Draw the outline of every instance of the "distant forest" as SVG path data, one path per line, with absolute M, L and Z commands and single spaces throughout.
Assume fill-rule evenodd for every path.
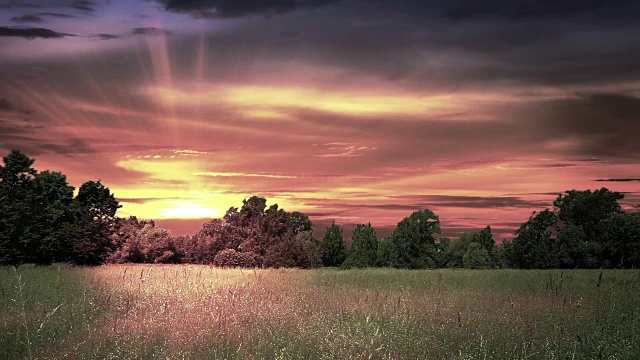
M 80 187 L 77 196 L 62 173 L 45 171 L 39 172 L 32 168 L 34 160 L 14 149 L 8 156 L 3 157 L 4 165 L 0 167 L 0 265 L 17 265 L 25 263 L 46 264 L 65 262 L 81 265 L 97 265 L 113 263 L 173 263 L 210 264 L 221 267 L 310 268 L 325 266 L 350 268 L 357 267 L 389 267 L 413 269 L 436 268 L 471 268 L 476 269 L 499 268 L 640 268 L 640 212 L 624 212 L 618 203 L 625 195 L 603 188 L 593 191 L 568 191 L 558 196 L 549 209 L 533 213 L 518 229 L 513 240 L 497 247 L 489 226 L 477 232 L 465 233 L 455 240 L 438 236 L 441 232 L 439 217 L 428 209 L 417 211 L 399 222 L 391 235 L 379 239 L 370 223 L 357 225 L 347 245 L 342 229 L 334 223 L 328 227 L 322 239 L 313 238 L 312 223 L 304 213 L 283 211 L 275 204 L 267 208 L 266 199 L 254 196 L 245 200 L 240 208 L 231 207 L 222 218 L 209 220 L 193 235 L 175 237 L 151 221 L 115 217 L 120 206 L 114 195 L 99 181 L 87 181 Z

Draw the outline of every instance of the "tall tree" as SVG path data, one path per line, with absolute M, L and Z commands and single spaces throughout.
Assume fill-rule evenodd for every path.
M 640 268 L 640 212 L 622 213 L 615 214 L 600 223 L 600 233 L 598 237 L 600 238 L 603 246 L 603 261 L 607 267 L 624 268 Z
M 609 191 L 606 187 L 592 192 L 591 190 L 581 191 L 572 190 L 565 192 L 565 195 L 559 195 L 553 204 L 559 219 L 566 225 L 571 225 L 582 226 L 588 241 L 594 240 L 597 235 L 600 221 L 605 220 L 615 214 L 621 213 L 621 208 L 617 201 L 624 199 L 624 194 Z
M 484 248 L 477 242 L 472 242 L 468 247 L 463 257 L 463 264 L 465 268 L 474 269 L 485 269 L 491 267 L 491 260 L 488 251 Z
M 74 202 L 76 220 L 78 227 L 78 233 L 74 242 L 73 255 L 73 261 L 78 264 L 87 265 L 98 265 L 103 263 L 112 250 L 112 243 L 109 239 L 116 229 L 116 219 L 115 215 L 120 205 L 108 188 L 103 185 L 100 181 L 88 181 L 81 186 Z
M 552 268 L 557 267 L 557 259 L 553 250 L 553 233 L 557 231 L 556 225 L 558 220 L 556 214 L 547 209 L 539 213 L 534 212 L 527 222 L 523 223 L 520 228 L 515 232 L 516 236 L 513 240 L 510 248 L 511 262 L 515 267 L 528 269 L 533 268 Z
M 74 220 L 72 209 L 74 187 L 67 185 L 66 176 L 58 172 L 44 171 L 35 175 L 33 190 L 30 199 L 31 206 L 34 210 L 33 221 L 28 232 L 30 236 L 29 247 L 31 252 L 30 261 L 40 264 L 49 264 L 55 261 L 70 261 L 73 234 L 77 231 Z
M 322 258 L 324 266 L 340 266 L 346 258 L 346 244 L 343 238 L 343 231 L 334 221 L 331 226 L 327 227 L 326 231 L 322 240 Z
M 33 180 L 37 171 L 31 167 L 35 160 L 29 158 L 18 150 L 14 150 L 7 156 L 3 157 L 4 165 L 0 167 L 0 264 L 7 264 L 16 265 L 25 261 L 29 247 L 29 240 L 26 236 L 33 221 L 34 211 L 29 201 L 33 193 Z
M 369 224 L 358 224 L 353 232 L 351 245 L 349 248 L 348 255 L 342 266 L 349 267 L 357 267 L 362 268 L 375 266 L 377 257 L 377 252 L 378 242 L 374 228 Z
M 425 209 L 413 213 L 408 217 L 399 222 L 393 233 L 393 239 L 397 253 L 398 262 L 397 267 L 415 269 L 436 267 L 436 239 L 434 234 L 441 234 L 439 218 L 432 211 Z

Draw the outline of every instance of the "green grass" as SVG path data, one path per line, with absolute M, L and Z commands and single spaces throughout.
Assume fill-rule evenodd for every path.
M 435 270 L 413 271 L 386 269 L 342 270 L 225 270 L 204 266 L 123 265 L 88 268 L 60 266 L 40 267 L 0 268 L 0 358 L 114 358 L 311 359 L 627 359 L 640 359 L 640 271 L 593 270 L 555 271 L 487 270 Z

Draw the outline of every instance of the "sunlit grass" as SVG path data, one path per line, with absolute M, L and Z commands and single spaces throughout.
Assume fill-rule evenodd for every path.
M 174 358 L 347 359 L 372 358 L 381 359 L 416 358 L 471 359 L 500 358 L 525 359 L 603 358 L 632 359 L 640 357 L 640 321 L 638 317 L 640 282 L 638 271 L 524 271 L 512 270 L 478 271 L 456 270 L 410 271 L 382 269 L 350 270 L 227 270 L 204 266 L 119 265 L 95 268 L 41 267 L 4 268 L 0 270 L 1 358 Z

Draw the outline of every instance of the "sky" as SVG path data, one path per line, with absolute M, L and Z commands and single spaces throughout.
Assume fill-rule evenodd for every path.
M 491 225 L 496 240 L 507 239 L 535 211 L 545 210 L 563 191 L 606 188 L 625 193 L 623 208 L 638 211 L 640 187 L 640 2 L 619 0 L 527 1 L 311 0 L 0 0 L 0 152 L 4 156 L 16 148 L 35 160 L 35 169 L 61 171 L 76 189 L 87 180 L 101 180 L 122 203 L 118 215 L 152 219 L 177 235 L 194 233 L 206 219 L 223 216 L 228 208 L 255 194 L 287 210 L 308 213 L 320 235 L 331 221 L 344 226 L 347 239 L 354 224 L 371 222 L 380 236 L 390 232 L 401 219 L 420 209 L 430 209 L 439 215 L 444 236 L 453 237 Z

